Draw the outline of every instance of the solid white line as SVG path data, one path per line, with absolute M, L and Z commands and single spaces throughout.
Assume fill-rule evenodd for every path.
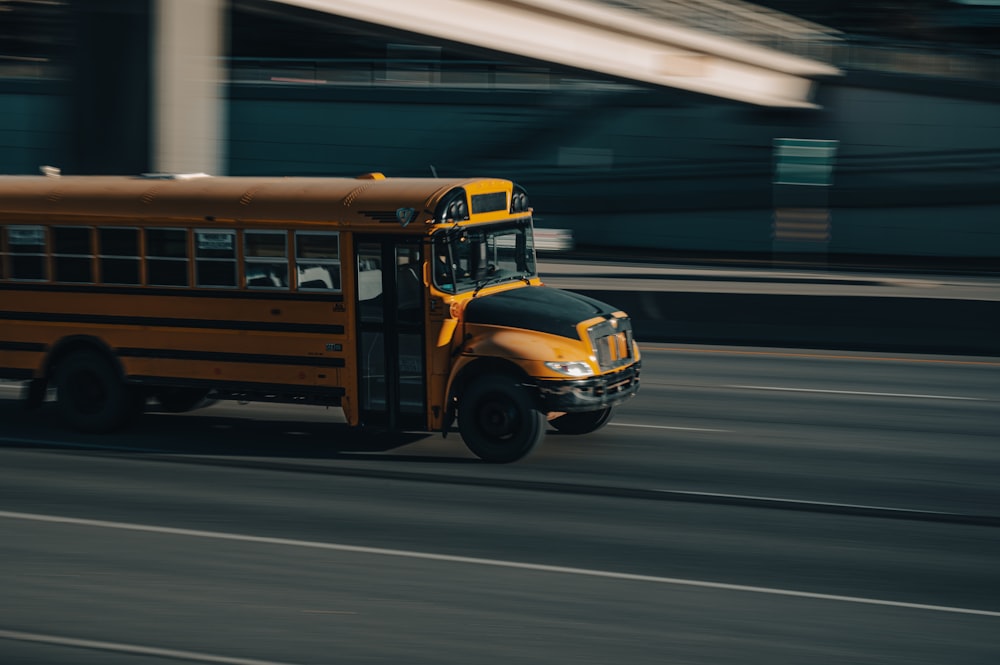
M 984 398 L 940 395 L 873 392 L 819 389 L 745 385 L 725 385 L 726 388 L 774 391 L 832 394 L 872 396 L 952 400 L 979 401 L 988 401 Z
M 829 594 L 648 575 L 462 556 L 290 539 L 139 524 L 5 511 L 0 511 L 0 518 L 103 528 L 221 540 L 245 542 L 414 559 L 583 576 L 589 577 L 723 590 L 881 606 L 993 617 L 1000 618 L 1000 611 L 995 611 Z
M 611 422 L 607 425 L 612 426 L 644 428 L 673 430 L 686 431 L 709 432 L 727 432 L 730 430 L 689 427 L 671 426 L 639 424 Z
M 654 491 L 672 495 L 683 495 L 695 497 L 706 497 L 757 502 L 771 502 L 794 505 L 869 511 L 874 512 L 884 512 L 900 514 L 946 516 L 950 514 L 940 511 L 922 510 L 871 505 L 816 501 L 752 495 L 748 495 L 663 489 L 659 489 Z
M 231 665 L 292 665 L 287 663 L 230 657 L 201 653 L 111 642 L 72 638 L 50 635 L 4 630 L 0 629 L 0 639 L 5 639 L 79 648 L 133 654 L 139 654 L 176 660 Z

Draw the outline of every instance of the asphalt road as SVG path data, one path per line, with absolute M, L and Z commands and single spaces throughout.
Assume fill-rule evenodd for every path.
M 0 663 L 53 664 L 200 662 L 213 663 L 662 663 L 728 664 L 821 663 L 994 664 L 1000 653 L 1000 360 L 984 358 L 646 345 L 642 391 L 605 430 L 585 437 L 549 436 L 533 457 L 508 467 L 481 464 L 465 451 L 457 436 L 368 436 L 347 431 L 337 413 L 320 408 L 224 404 L 186 415 L 150 413 L 130 432 L 103 439 L 69 434 L 52 421 L 51 410 L 21 412 L 10 385 L 0 389 Z

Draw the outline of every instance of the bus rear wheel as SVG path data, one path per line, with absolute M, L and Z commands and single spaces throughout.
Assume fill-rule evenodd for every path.
M 596 411 L 566 413 L 551 420 L 550 424 L 558 431 L 564 434 L 575 435 L 589 434 L 600 429 L 610 421 L 613 411 L 612 406 Z
M 488 375 L 475 380 L 466 390 L 459 403 L 458 414 L 459 431 L 467 447 L 482 460 L 491 463 L 510 463 L 526 457 L 543 439 L 545 430 L 545 416 L 536 409 L 528 392 L 513 378 L 501 375 Z
M 57 407 L 66 424 L 79 431 L 91 433 L 103 433 L 119 429 L 140 411 L 140 396 L 129 389 L 107 358 L 94 351 L 85 350 L 75 352 L 59 362 L 54 376 L 57 392 Z

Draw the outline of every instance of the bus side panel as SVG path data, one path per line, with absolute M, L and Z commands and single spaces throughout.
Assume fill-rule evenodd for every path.
M 346 367 L 353 354 L 344 313 L 334 310 L 334 303 L 319 300 L 301 301 L 274 299 L 146 295 L 7 289 L 3 290 L 3 330 L 0 334 L 0 367 L 13 372 L 40 371 L 43 354 L 68 337 L 93 337 L 114 351 L 119 358 L 129 378 L 150 381 L 177 379 L 252 383 L 344 389 Z

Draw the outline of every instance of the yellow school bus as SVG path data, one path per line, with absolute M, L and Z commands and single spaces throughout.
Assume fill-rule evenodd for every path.
M 523 458 L 542 440 L 547 424 L 565 433 L 586 434 L 606 424 L 615 406 L 637 394 L 640 357 L 628 315 L 614 307 L 574 293 L 544 286 L 536 271 L 531 208 L 524 190 L 507 179 L 391 178 L 375 172 L 354 178 L 211 177 L 200 174 L 121 176 L 0 176 L 0 378 L 24 380 L 28 405 L 39 405 L 52 387 L 60 418 L 80 432 L 108 432 L 124 426 L 152 402 L 172 412 L 192 410 L 211 398 L 340 406 L 349 426 L 444 433 L 455 427 L 470 450 L 485 461 L 503 463 Z

